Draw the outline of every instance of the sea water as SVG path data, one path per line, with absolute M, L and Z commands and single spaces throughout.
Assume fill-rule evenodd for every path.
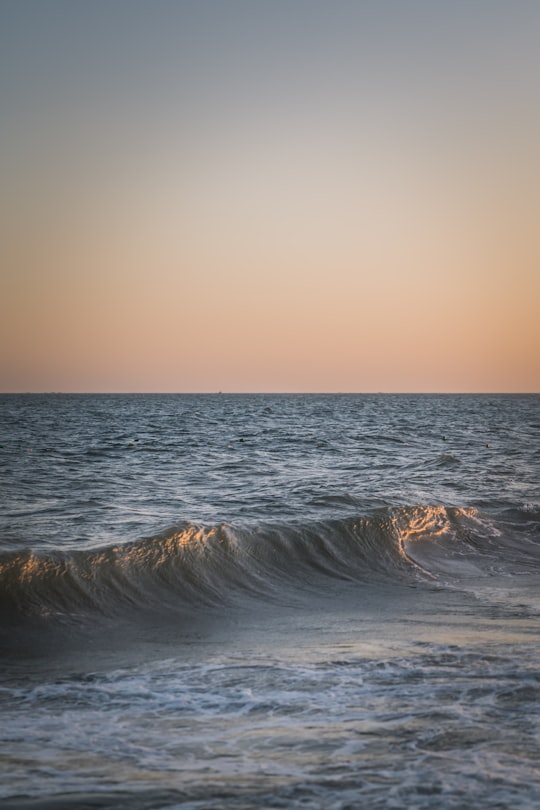
M 0 397 L 0 716 L 2 808 L 122 808 L 535 808 L 540 806 L 540 396 L 279 395 L 8 395 Z

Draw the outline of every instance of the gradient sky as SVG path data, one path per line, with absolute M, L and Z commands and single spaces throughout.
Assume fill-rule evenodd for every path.
M 0 391 L 540 391 L 540 3 L 535 0 L 326 0 L 37 0 L 0 0 L 0 206 L 1 210 Z

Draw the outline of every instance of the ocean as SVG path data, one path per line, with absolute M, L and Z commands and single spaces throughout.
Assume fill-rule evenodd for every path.
M 540 395 L 29 395 L 0 396 L 0 740 L 0 800 L 3 810 L 52 810 L 58 808 L 201 809 L 242 808 L 539 808 L 540 789 Z

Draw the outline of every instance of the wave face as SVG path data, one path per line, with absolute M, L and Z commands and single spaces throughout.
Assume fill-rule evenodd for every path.
M 78 620 L 93 614 L 113 615 L 130 610 L 190 610 L 233 603 L 244 597 L 263 599 L 286 599 L 291 592 L 319 588 L 329 579 L 360 583 L 429 583 L 490 575 L 522 573 L 539 565 L 540 549 L 536 544 L 521 544 L 473 509 L 415 506 L 380 510 L 371 516 L 298 525 L 240 527 L 223 524 L 207 527 L 186 523 L 150 539 L 93 550 L 53 551 L 27 550 L 5 554 L 0 558 L 0 604 L 4 615 Z

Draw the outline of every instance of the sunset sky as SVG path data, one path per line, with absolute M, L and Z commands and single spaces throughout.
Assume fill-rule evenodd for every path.
M 0 382 L 1 391 L 419 391 L 540 391 L 540 3 L 535 0 L 190 0 L 1 0 L 0 5 L 0 205 L 1 209 Z

